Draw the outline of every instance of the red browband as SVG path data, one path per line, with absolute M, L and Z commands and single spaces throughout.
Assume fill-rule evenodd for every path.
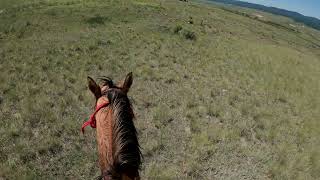
M 83 124 L 81 130 L 83 134 L 84 132 L 85 127 L 89 125 L 93 128 L 96 128 L 96 120 L 95 116 L 98 111 L 103 108 L 108 106 L 109 104 L 109 102 L 106 102 L 102 104 L 97 107 L 96 108 L 95 112 L 92 114 L 90 116 L 89 120 L 87 121 Z

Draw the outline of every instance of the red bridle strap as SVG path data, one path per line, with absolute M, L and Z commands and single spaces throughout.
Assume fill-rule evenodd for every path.
M 81 130 L 83 134 L 84 132 L 85 127 L 89 125 L 93 128 L 96 128 L 96 120 L 95 116 L 97 112 L 98 114 L 98 111 L 105 107 L 107 107 L 109 104 L 109 102 L 106 102 L 102 104 L 97 107 L 96 108 L 96 109 L 92 115 L 91 113 L 89 120 L 87 121 L 83 124 Z

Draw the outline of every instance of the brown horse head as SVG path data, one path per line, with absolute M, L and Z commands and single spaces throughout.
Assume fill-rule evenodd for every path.
M 141 154 L 136 131 L 133 120 L 134 118 L 134 114 L 129 100 L 127 94 L 132 84 L 133 80 L 132 73 L 130 73 L 125 77 L 126 78 L 115 85 L 109 77 L 104 77 L 100 78 L 101 82 L 99 86 L 92 78 L 88 77 L 88 84 L 89 88 L 96 98 L 96 108 L 99 107 L 93 115 L 96 124 L 93 126 L 97 128 L 97 139 L 99 155 L 99 163 L 103 180 L 120 179 L 126 179 L 131 180 L 140 179 L 139 175 L 139 171 L 141 163 Z

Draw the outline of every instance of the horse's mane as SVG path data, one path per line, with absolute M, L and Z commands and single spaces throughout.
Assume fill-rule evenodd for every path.
M 134 116 L 130 101 L 126 94 L 119 89 L 111 89 L 105 92 L 105 94 L 110 102 L 109 107 L 113 113 L 112 115 L 113 119 L 112 124 L 112 157 L 113 162 L 110 162 L 110 166 L 109 173 L 112 175 L 119 175 L 119 172 L 128 172 L 130 176 L 135 176 L 137 172 L 141 165 L 141 153 L 140 148 L 137 137 L 137 132 L 135 128 L 133 120 Z

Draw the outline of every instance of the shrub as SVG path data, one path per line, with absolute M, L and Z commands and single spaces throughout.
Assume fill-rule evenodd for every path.
M 184 32 L 184 37 L 189 40 L 196 40 L 196 36 L 195 32 L 194 32 L 187 30 Z
M 98 25 L 96 24 L 100 25 L 103 25 L 107 19 L 109 18 L 105 17 L 98 15 L 95 16 L 90 18 L 85 21 L 91 25 Z
M 177 34 L 183 29 L 181 25 L 177 25 L 174 29 L 174 33 Z

